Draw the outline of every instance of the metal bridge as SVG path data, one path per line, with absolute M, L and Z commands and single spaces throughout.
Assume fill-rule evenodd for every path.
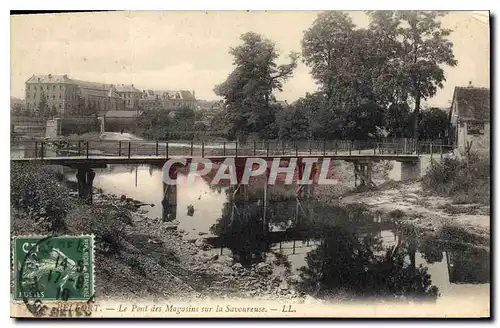
M 299 171 L 303 170 L 301 159 L 309 158 L 339 160 L 354 163 L 355 186 L 359 178 L 360 185 L 375 186 L 372 180 L 372 163 L 384 160 L 401 162 L 401 180 L 420 178 L 420 156 L 423 152 L 442 156 L 449 146 L 429 144 L 411 144 L 366 142 L 338 141 L 306 142 L 251 142 L 243 144 L 236 142 L 208 142 L 150 141 L 136 140 L 132 141 L 86 140 L 31 140 L 11 143 L 11 162 L 27 164 L 32 163 L 43 165 L 61 165 L 78 169 L 77 176 L 80 197 L 92 200 L 92 185 L 95 174 L 92 169 L 114 164 L 150 165 L 162 167 L 168 159 L 183 158 L 187 163 L 196 158 L 204 158 L 214 162 L 222 162 L 228 158 L 235 158 L 237 175 L 240 176 L 244 167 L 244 161 L 249 158 L 261 158 L 267 160 L 279 159 L 285 161 L 295 158 L 299 159 Z
M 138 164 L 161 165 L 170 158 L 206 158 L 213 161 L 222 161 L 227 158 L 248 158 L 255 157 L 267 159 L 281 158 L 285 160 L 291 158 L 329 158 L 333 160 L 344 160 L 349 162 L 390 160 L 404 162 L 417 162 L 420 154 L 425 151 L 425 147 L 399 147 L 399 144 L 377 143 L 366 143 L 339 141 L 298 143 L 270 142 L 252 142 L 244 144 L 223 142 L 222 143 L 150 141 L 105 141 L 101 140 L 79 141 L 38 141 L 20 141 L 11 146 L 11 160 L 15 162 L 29 162 L 35 160 L 40 164 L 73 166 L 86 165 L 93 167 L 109 164 Z M 446 146 L 440 145 L 434 146 L 430 144 L 430 151 L 443 154 Z

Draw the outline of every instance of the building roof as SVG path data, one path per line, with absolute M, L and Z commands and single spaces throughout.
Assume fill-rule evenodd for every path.
M 140 93 L 141 92 L 139 89 L 135 88 L 133 84 L 131 85 L 118 84 L 114 86 L 117 92 L 136 92 Z
M 55 75 L 49 74 L 47 75 L 34 75 L 27 80 L 26 83 L 59 83 L 63 84 L 64 83 L 73 83 L 73 81 L 66 75 Z
M 189 100 L 195 101 L 196 99 L 193 94 L 189 91 L 185 90 L 144 90 L 142 94 L 146 97 L 154 98 L 157 96 L 162 100 L 174 99 Z
M 455 87 L 452 104 L 453 109 L 455 102 L 457 105 L 457 113 L 460 119 L 465 120 L 473 120 L 490 121 L 490 88 L 481 88 L 468 86 L 470 87 Z
M 93 82 L 86 81 L 73 79 L 69 79 L 74 82 L 73 83 L 77 85 L 81 88 L 90 89 L 107 91 L 113 87 L 113 85 L 112 84 L 108 84 Z
M 105 113 L 105 117 L 114 118 L 133 118 L 138 116 L 142 114 L 142 112 L 132 111 L 121 111 L 117 110 L 119 111 L 108 111 Z

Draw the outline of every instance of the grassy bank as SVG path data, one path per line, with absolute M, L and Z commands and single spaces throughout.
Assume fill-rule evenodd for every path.
M 476 156 L 471 156 L 468 161 L 464 159 L 448 158 L 441 162 L 433 164 L 427 173 L 423 178 L 422 183 L 423 190 L 439 196 L 450 197 L 455 204 L 472 204 L 474 203 L 488 205 L 490 204 L 490 164 L 489 159 L 483 158 Z
M 156 244 L 158 237 L 148 233 L 147 227 L 138 230 L 132 218 L 138 214 L 128 209 L 128 201 L 123 201 L 100 194 L 94 195 L 94 206 L 87 206 L 65 184 L 62 177 L 49 168 L 32 165 L 21 165 L 13 163 L 11 173 L 11 235 L 57 235 L 68 234 L 72 235 L 95 234 L 95 252 L 96 294 L 101 297 L 132 296 L 150 298 L 182 295 L 182 291 L 192 292 L 191 288 L 181 281 L 178 275 L 171 274 L 179 260 L 169 245 Z M 155 251 L 144 253 L 153 246 Z M 163 233 L 162 229 L 150 228 Z

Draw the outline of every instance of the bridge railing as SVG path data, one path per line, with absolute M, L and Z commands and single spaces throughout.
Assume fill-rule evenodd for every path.
M 148 156 L 163 157 L 167 158 L 177 156 L 211 157 L 220 156 L 253 156 L 270 157 L 315 155 L 322 156 L 345 155 L 395 155 L 446 154 L 453 150 L 452 146 L 448 145 L 429 143 L 408 144 L 394 143 L 382 143 L 374 141 L 350 141 L 342 140 L 285 142 L 279 141 L 260 141 L 243 143 L 233 142 L 209 142 L 179 141 L 154 141 L 134 140 L 128 141 L 106 140 L 30 140 L 28 141 L 12 141 L 11 146 L 11 157 L 35 158 L 54 157 L 97 157 L 108 156 L 127 157 Z

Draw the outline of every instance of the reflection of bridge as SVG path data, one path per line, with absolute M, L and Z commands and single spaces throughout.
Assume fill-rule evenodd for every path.
M 424 151 L 428 151 L 443 154 L 445 145 L 405 145 L 387 143 L 339 141 L 295 143 L 273 142 L 253 142 L 242 145 L 237 142 L 231 143 L 210 143 L 145 141 L 104 141 L 100 140 L 70 141 L 44 140 L 46 141 L 21 141 L 12 145 L 11 151 L 21 150 L 21 156 L 13 157 L 11 161 L 19 163 L 36 163 L 44 165 L 59 165 L 71 167 L 78 170 L 77 177 L 79 184 L 79 195 L 91 200 L 92 182 L 95 175 L 92 168 L 105 167 L 110 164 L 126 164 L 163 166 L 168 159 L 179 158 L 185 158 L 188 164 L 193 158 L 205 158 L 214 162 L 221 162 L 228 158 L 235 158 L 237 173 L 238 178 L 244 169 L 244 161 L 248 158 L 256 157 L 271 160 L 278 158 L 284 161 L 288 161 L 292 158 L 299 158 L 299 172 L 301 159 L 308 158 L 339 160 L 354 163 L 355 178 L 359 177 L 361 185 L 373 185 L 371 174 L 373 162 L 384 160 L 396 161 L 401 162 L 401 172 L 402 180 L 412 179 L 420 176 L 420 154 Z

